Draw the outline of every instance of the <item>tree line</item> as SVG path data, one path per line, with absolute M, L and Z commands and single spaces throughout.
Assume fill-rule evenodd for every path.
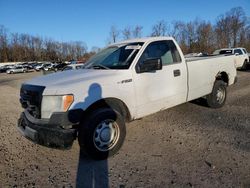
M 249 19 L 246 15 L 244 11 L 241 7 L 235 7 L 230 10 L 224 14 L 218 16 L 216 20 L 213 24 L 209 21 L 197 19 L 189 22 L 175 21 L 170 24 L 163 20 L 159 21 L 152 26 L 151 33 L 146 36 L 173 36 L 177 41 L 185 54 L 195 52 L 212 53 L 215 49 L 232 47 L 245 47 L 250 53 L 250 28 Z M 130 26 L 125 27 L 124 29 L 120 30 L 113 25 L 110 30 L 109 43 L 113 43 L 120 40 L 133 38 L 142 37 L 143 27 L 137 24 L 134 28 Z
M 80 41 L 68 42 L 59 42 L 49 38 L 45 38 L 38 36 L 33 36 L 28 34 L 10 33 L 7 30 L 4 26 L 0 25 L 0 62 L 7 62 L 30 61 L 56 61 L 83 60 L 89 57 L 92 54 L 87 52 L 87 47 L 85 43 Z
M 180 45 L 185 54 L 196 52 L 211 53 L 216 49 L 230 47 L 244 47 L 250 52 L 250 21 L 241 7 L 236 7 L 217 17 L 216 21 L 213 24 L 209 21 L 197 19 L 189 22 L 175 21 L 169 24 L 164 20 L 160 20 L 152 26 L 151 32 L 147 35 L 143 35 L 143 26 L 139 25 L 131 26 L 127 26 L 123 29 L 119 29 L 115 26 L 111 26 L 109 36 L 109 43 L 114 43 L 118 41 L 134 38 L 140 38 L 146 36 L 173 36 Z M 28 34 L 10 33 L 4 26 L 0 25 L 0 62 L 23 61 L 66 61 L 74 59 L 75 60 L 86 60 L 100 49 L 97 47 L 93 48 L 89 53 L 87 50 L 87 46 L 83 41 L 67 42 L 59 42 L 49 38 L 45 38 L 38 36 L 33 36 Z

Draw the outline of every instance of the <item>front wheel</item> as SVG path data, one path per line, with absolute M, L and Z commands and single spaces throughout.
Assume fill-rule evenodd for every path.
M 81 123 L 80 123 L 78 139 L 81 150 L 86 153 L 91 157 L 98 160 L 102 160 L 107 158 L 115 154 L 121 147 L 124 141 L 126 134 L 126 129 L 124 120 L 120 113 L 116 111 L 109 108 L 104 108 L 96 110 L 92 113 Z
M 206 96 L 208 106 L 212 108 L 218 108 L 222 107 L 225 103 L 227 96 L 226 83 L 221 80 L 216 80 L 214 84 L 213 89 L 211 94 L 207 95 L 207 98 Z

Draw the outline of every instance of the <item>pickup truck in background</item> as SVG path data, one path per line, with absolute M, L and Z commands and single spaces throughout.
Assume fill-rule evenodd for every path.
M 215 108 L 223 107 L 227 97 L 227 87 L 235 83 L 236 79 L 236 69 L 234 63 L 234 55 L 223 56 L 199 57 L 186 60 L 176 41 L 170 37 L 151 37 L 153 38 L 135 39 L 113 44 L 100 51 L 85 64 L 82 69 L 65 71 L 35 78 L 22 84 L 20 92 L 20 101 L 24 109 L 18 122 L 18 128 L 23 135 L 34 142 L 48 147 L 59 148 L 70 148 L 77 137 L 81 149 L 94 159 L 104 159 L 115 154 L 123 144 L 126 133 L 125 123 L 192 100 L 202 97 L 206 99 L 208 106 Z
M 223 54 L 225 55 L 230 54 L 228 55 L 234 54 L 236 56 L 235 60 L 235 64 L 236 68 L 244 70 L 246 69 L 248 64 L 249 64 L 249 56 L 245 48 L 240 48 L 241 47 L 237 48 L 227 48 L 216 50 L 212 53 L 215 55 L 219 55 L 217 54 L 221 55 Z

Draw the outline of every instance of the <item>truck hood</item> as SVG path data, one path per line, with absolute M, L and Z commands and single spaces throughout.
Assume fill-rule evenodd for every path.
M 81 82 L 89 82 L 87 81 L 96 82 L 100 82 L 105 85 L 105 82 L 110 82 L 110 79 L 107 79 L 108 77 L 117 75 L 118 70 L 104 70 L 86 69 L 83 69 L 79 70 L 72 70 L 55 73 L 50 74 L 42 76 L 40 76 L 26 82 L 24 84 L 37 85 L 48 87 L 52 87 L 51 86 L 58 88 L 59 87 L 64 87 L 70 84 L 70 85 L 75 84 Z M 102 78 L 106 77 L 105 78 L 105 79 Z

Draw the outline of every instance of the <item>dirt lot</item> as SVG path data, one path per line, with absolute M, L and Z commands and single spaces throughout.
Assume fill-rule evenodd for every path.
M 195 103 L 184 104 L 131 123 L 127 127 L 127 135 L 124 145 L 117 155 L 105 161 L 92 161 L 84 156 L 80 156 L 78 144 L 76 141 L 71 150 L 62 151 L 48 148 L 34 144 L 21 136 L 16 129 L 17 120 L 22 110 L 19 103 L 19 89 L 22 82 L 41 73 L 31 73 L 10 75 L 0 74 L 0 172 L 0 187 L 127 187 L 250 187 L 250 71 L 238 71 L 238 83 L 228 89 L 228 99 L 226 105 L 220 109 L 211 109 Z

